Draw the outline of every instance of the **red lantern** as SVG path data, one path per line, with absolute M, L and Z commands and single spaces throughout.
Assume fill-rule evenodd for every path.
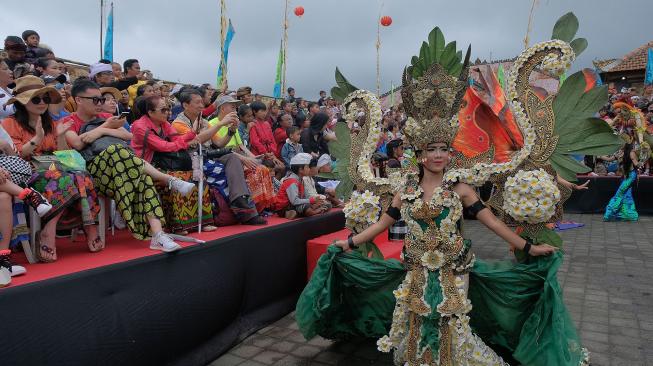
M 385 27 L 390 26 L 392 23 L 392 18 L 389 16 L 382 16 L 380 20 L 381 25 Z
M 294 9 L 294 14 L 299 17 L 301 17 L 304 13 L 304 8 L 301 6 L 299 6 Z

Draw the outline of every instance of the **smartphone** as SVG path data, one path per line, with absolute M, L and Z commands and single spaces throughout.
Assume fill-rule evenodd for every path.
M 127 118 L 130 114 L 130 112 L 124 111 L 122 112 L 121 112 L 119 117 L 120 119 Z

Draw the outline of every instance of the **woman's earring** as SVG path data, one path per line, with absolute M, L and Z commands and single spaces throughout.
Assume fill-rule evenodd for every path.
M 422 158 L 421 161 L 422 164 L 426 163 L 427 159 L 426 158 Z

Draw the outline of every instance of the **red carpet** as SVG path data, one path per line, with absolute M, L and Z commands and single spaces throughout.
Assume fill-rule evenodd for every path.
M 29 264 L 23 253 L 14 253 L 12 257 L 14 264 L 21 265 L 27 269 L 27 274 L 13 278 L 10 287 L 14 287 L 25 284 L 99 267 L 126 261 L 142 257 L 154 255 L 167 255 L 167 254 L 149 249 L 149 241 L 140 241 L 133 238 L 127 229 L 116 231 L 113 237 L 107 232 L 107 245 L 103 251 L 96 253 L 90 253 L 83 234 L 78 236 L 75 242 L 67 238 L 57 238 L 57 252 L 58 260 L 53 263 L 43 263 Z M 209 241 L 288 222 L 288 220 L 275 216 L 268 217 L 268 226 L 253 226 L 239 225 L 220 227 L 214 232 L 189 234 L 189 236 Z M 178 242 L 183 247 L 202 244 Z

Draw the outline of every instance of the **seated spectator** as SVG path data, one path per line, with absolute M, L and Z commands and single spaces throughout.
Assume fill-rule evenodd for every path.
M 123 63 L 124 69 L 125 78 L 118 81 L 121 85 L 111 85 L 120 90 L 127 89 L 129 93 L 130 98 L 129 103 L 130 107 L 132 107 L 136 98 L 137 88 L 141 85 L 146 83 L 146 75 L 144 71 L 142 73 L 139 61 L 135 59 L 128 59 Z M 129 84 L 125 86 L 123 84 Z
M 279 160 L 280 150 L 277 146 L 270 124 L 265 119 L 267 112 L 265 104 L 261 102 L 252 102 L 250 106 L 254 115 L 254 122 L 250 130 L 250 149 L 253 154 L 259 156 L 264 160 L 270 160 L 275 166 L 276 175 L 278 179 L 282 178 L 285 174 L 285 165 Z
M 55 235 L 58 221 L 61 229 L 77 227 L 81 223 L 87 238 L 89 250 L 95 252 L 102 250 L 104 245 L 100 238 L 95 224 L 99 210 L 97 195 L 92 179 L 86 172 L 61 170 L 56 166 L 51 164 L 44 166 L 37 166 L 29 182 L 29 186 L 42 193 L 54 208 L 41 217 L 43 227 L 37 238 L 36 249 L 36 257 L 43 262 L 52 262 L 57 260 L 55 241 Z M 73 122 L 53 122 L 48 111 L 48 104 L 61 102 L 61 96 L 56 89 L 46 86 L 41 78 L 33 76 L 26 76 L 16 80 L 15 97 L 9 100 L 9 104 L 14 103 L 16 110 L 15 116 L 6 118 L 2 123 L 21 157 L 26 160 L 46 154 L 51 154 L 55 151 L 68 149 L 64 135 Z
M 247 185 L 251 193 L 251 199 L 259 213 L 269 206 L 274 196 L 274 192 L 272 187 L 268 169 L 262 165 L 263 156 L 255 156 L 244 143 L 238 131 L 238 121 L 232 124 L 223 126 L 212 139 L 214 145 L 218 147 L 225 147 L 232 148 L 238 157 L 240 158 L 245 169 L 245 177 Z M 209 122 L 211 125 L 223 119 L 220 117 L 232 112 L 237 104 L 242 102 L 228 96 L 219 97 L 217 102 L 219 114 L 217 118 Z
M 300 129 L 296 126 L 292 126 L 287 129 L 288 138 L 282 148 L 281 155 L 285 165 L 289 170 L 291 159 L 296 155 L 303 152 L 303 148 L 300 142 L 301 133 Z
M 236 93 L 236 97 L 237 99 L 242 101 L 244 105 L 245 104 L 249 104 L 253 102 L 252 89 L 252 88 L 248 86 L 244 86 L 239 88 Z
M 46 48 L 40 47 L 40 36 L 36 31 L 32 30 L 27 30 L 22 33 L 22 38 L 26 45 L 26 61 L 30 63 L 34 63 L 40 58 L 46 57 L 51 51 Z
M 143 100 L 144 106 L 138 107 L 144 111 L 143 116 L 132 124 L 133 137 L 131 141 L 135 154 L 167 174 L 189 182 L 193 177 L 192 163 L 189 149 L 195 149 L 200 142 L 193 130 L 179 135 L 167 120 L 170 109 L 164 99 L 156 96 L 151 96 Z M 186 235 L 190 230 L 198 228 L 198 191 L 196 187 L 187 198 L 177 192 L 166 189 L 160 192 L 166 218 L 167 226 L 170 231 Z M 203 223 L 202 230 L 206 232 L 215 231 L 218 227 L 212 226 L 213 218 L 208 184 L 203 189 L 202 213 Z M 179 152 L 187 155 L 188 166 L 183 170 L 173 169 L 163 160 L 159 160 L 164 153 Z
M 386 148 L 388 160 L 385 165 L 389 168 L 401 168 L 402 166 L 401 159 L 403 159 L 403 141 L 400 139 L 395 139 L 388 142 Z
M 33 208 L 40 217 L 52 210 L 52 205 L 39 193 L 31 188 L 24 188 L 32 174 L 32 169 L 29 163 L 17 156 L 17 152 L 10 137 L 0 125 L 0 211 L 5 214 L 0 215 L 0 287 L 8 286 L 11 282 L 11 277 L 26 273 L 25 267 L 12 265 L 10 255 L 11 255 L 10 244 L 14 243 L 14 227 L 22 223 L 16 223 L 14 217 L 7 213 L 13 211 L 15 198 L 23 200 Z M 27 230 L 23 221 L 23 230 Z
M 72 94 L 78 106 L 78 111 L 69 117 L 72 125 L 65 135 L 67 144 L 81 152 L 86 161 L 87 170 L 93 178 L 99 193 L 114 200 L 117 208 L 132 234 L 137 240 L 144 240 L 151 236 L 150 249 L 168 252 L 179 250 L 180 246 L 163 232 L 162 223 L 164 216 L 160 200 L 153 182 L 155 180 L 185 195 L 190 194 L 195 185 L 160 172 L 150 164 L 135 156 L 127 141 L 132 139 L 132 134 L 122 128 L 125 120 L 115 117 L 104 118 L 108 115 L 101 113 L 101 106 L 105 101 L 101 94 L 100 87 L 92 81 L 82 79 L 75 82 L 72 89 Z
M 121 116 L 120 110 L 118 106 L 118 101 L 122 97 L 122 93 L 116 89 L 112 87 L 101 87 L 100 91 L 102 95 L 105 99 L 105 103 L 101 105 L 101 112 L 107 114 L 107 118 L 110 116 Z M 131 132 L 131 127 L 128 121 L 124 121 L 123 128 L 129 132 Z
M 37 76 L 48 76 L 57 77 L 63 74 L 62 64 L 55 60 L 46 58 L 39 58 L 35 61 L 34 65 Z M 66 81 L 64 76 L 63 82 Z
M 121 90 L 120 93 L 121 93 L 121 97 L 118 101 L 118 108 L 120 113 L 127 112 L 131 114 L 131 109 L 129 106 L 129 95 L 127 90 Z
M 0 58 L 0 119 L 3 119 L 9 116 L 14 114 L 14 105 L 6 105 L 7 101 L 12 98 L 12 89 L 9 88 L 9 85 L 14 83 L 13 72 L 9 68 L 7 64 L 4 59 Z
M 97 63 L 90 66 L 89 78 L 95 82 L 102 87 L 115 85 L 114 82 L 115 80 L 112 66 L 109 64 L 101 63 Z
M 27 75 L 32 74 L 34 70 L 32 65 L 26 61 L 26 53 L 27 47 L 21 38 L 16 36 L 8 36 L 4 41 L 4 49 L 7 53 L 7 58 L 5 61 L 10 70 L 13 72 L 14 79 Z
M 288 219 L 293 219 L 299 216 L 313 216 L 324 212 L 323 206 L 324 196 L 316 196 L 309 199 L 305 194 L 305 190 L 303 180 L 304 177 L 310 175 L 310 166 L 312 158 L 310 154 L 300 153 L 293 157 L 290 163 L 291 171 L 283 180 L 275 198 L 273 208 L 279 215 Z
M 323 91 L 323 90 L 319 92 L 319 95 L 320 97 L 317 103 L 319 107 L 326 106 L 326 100 L 327 96 L 326 91 Z
M 147 82 L 144 84 L 142 84 L 137 87 L 136 93 L 136 97 L 139 97 L 148 98 L 152 96 L 155 96 L 154 87 Z
M 213 147 L 223 148 L 228 147 L 236 147 L 243 144 L 237 134 L 237 129 L 234 125 L 239 122 L 234 109 L 240 102 L 228 96 L 219 97 L 216 103 L 219 113 L 218 117 L 209 122 L 200 116 L 203 108 L 202 94 L 196 89 L 189 88 L 182 91 L 177 95 L 183 109 L 172 125 L 181 135 L 194 131 L 199 131 L 198 139 L 207 149 Z M 263 225 L 268 222 L 260 216 L 252 199 L 244 173 L 244 165 L 256 169 L 257 165 L 255 160 L 247 158 L 239 154 L 228 153 L 217 157 L 204 159 L 203 172 L 209 185 L 217 190 L 222 197 L 226 200 L 239 223 L 250 225 Z M 223 137 L 219 137 L 220 131 L 224 131 Z
M 285 101 L 289 102 L 290 103 L 295 103 L 295 89 L 291 87 L 290 86 L 287 90 L 288 95 L 286 96 Z
M 279 122 L 274 131 L 274 139 L 277 146 L 277 151 L 275 155 L 280 158 L 283 158 L 282 154 L 282 150 L 285 143 L 288 138 L 287 132 L 289 128 L 293 126 L 293 121 L 292 117 L 288 114 L 284 113 L 279 118 Z
M 48 110 L 53 121 L 56 122 L 70 115 L 64 108 L 67 95 L 65 89 L 65 77 L 62 73 L 60 76 L 54 77 L 49 75 L 45 75 L 41 77 L 45 85 L 55 88 L 61 96 L 61 101 L 58 103 L 49 103 Z
M 122 66 L 117 62 L 111 62 L 113 77 L 114 75 L 114 80 L 121 80 L 123 77 Z
M 249 148 L 250 144 L 250 131 L 254 123 L 254 116 L 252 110 L 250 106 L 245 104 L 241 104 L 238 108 L 238 117 L 239 119 L 238 132 L 245 147 Z
M 305 128 L 302 132 L 301 141 L 303 147 L 303 151 L 310 154 L 314 157 L 318 158 L 322 155 L 329 154 L 328 144 L 324 137 L 323 131 L 326 129 L 327 122 L 329 121 L 329 116 L 323 112 L 318 112 L 312 119 L 309 128 Z
M 268 107 L 268 115 L 266 119 L 274 129 L 274 126 L 276 126 L 278 122 L 278 119 L 281 113 L 281 110 L 276 100 L 273 99 L 269 104 Z

